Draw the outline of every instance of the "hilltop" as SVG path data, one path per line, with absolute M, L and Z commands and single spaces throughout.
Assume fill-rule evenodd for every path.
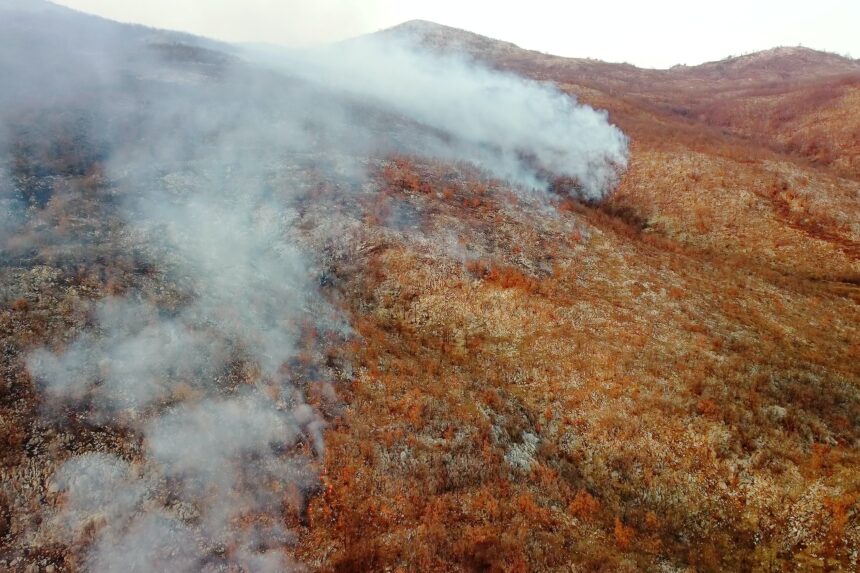
M 860 61 L 840 55 L 802 47 L 778 47 L 771 49 L 694 66 L 695 75 L 699 77 L 709 76 L 735 80 L 748 79 L 756 81 L 803 79 L 809 79 L 860 73 Z M 672 68 L 677 72 L 682 71 L 690 71 L 690 66 Z

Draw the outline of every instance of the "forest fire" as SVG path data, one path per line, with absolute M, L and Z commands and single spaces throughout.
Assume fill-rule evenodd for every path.
M 46 3 L 0 5 L 0 46 L 22 58 L 0 59 L 0 73 L 19 80 L 0 90 L 0 470 L 0 569 L 31 571 L 326 571 L 775 570 L 793 566 L 856 570 L 860 546 L 858 332 L 858 195 L 855 148 L 842 133 L 823 146 L 818 126 L 787 135 L 786 128 L 850 118 L 860 72 L 855 60 L 787 50 L 684 69 L 654 70 L 549 56 L 434 24 L 414 23 L 321 49 L 297 51 L 239 46 L 101 20 Z M 803 61 L 805 79 L 774 85 L 773 69 L 792 78 L 794 57 Z

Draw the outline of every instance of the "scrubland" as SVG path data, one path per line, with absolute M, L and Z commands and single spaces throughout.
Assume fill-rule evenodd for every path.
M 603 110 L 630 138 L 630 162 L 614 192 L 604 201 L 582 201 L 564 192 L 524 194 L 470 166 L 403 155 L 382 157 L 369 165 L 370 181 L 357 187 L 321 178 L 296 200 L 295 243 L 315 254 L 312 269 L 323 298 L 349 326 L 323 333 L 309 322 L 293 324 L 301 343 L 283 369 L 326 425 L 324 454 L 310 465 L 317 477 L 308 488 L 279 490 L 281 522 L 296 535 L 281 549 L 310 571 L 853 571 L 860 567 L 860 186 L 857 169 L 858 83 L 840 65 L 829 75 L 802 58 L 807 83 L 776 89 L 744 85 L 744 95 L 700 100 L 700 81 L 730 87 L 739 74 L 762 74 L 762 85 L 775 81 L 760 60 L 671 72 L 671 86 L 653 84 L 653 71 L 538 55 L 469 36 L 471 49 L 496 66 L 556 82 L 562 89 Z M 107 518 L 95 516 L 74 547 L 52 535 L 51 520 L 67 501 L 51 477 L 62 460 L 84 452 L 108 452 L 135 463 L 143 460 L 144 439 L 122 427 L 93 424 L 84 407 L 45 419 L 46 403 L 27 368 L 26 357 L 38 347 L 60 351 L 93 325 L 93 307 L 99 301 L 133 292 L 165 314 L 178 311 L 190 296 L 182 275 L 151 265 L 139 239 L 113 212 L 116 199 L 133 191 L 117 185 L 78 141 L 59 139 L 46 156 L 21 148 L 11 176 L 27 195 L 28 223 L 8 244 L 0 271 L 0 464 L 0 553 L 8 570 L 81 570 L 86 550 Z M 260 372 L 238 358 L 217 379 L 219 392 L 261 384 Z M 163 482 L 152 496 L 190 522 L 198 518 Z M 197 401 L 195 388 L 180 384 L 164 404 Z M 311 445 L 302 441 L 293 453 L 310 457 Z M 181 176 L 167 174 L 168 186 L 182 187 Z M 272 179 L 271 195 L 288 194 Z

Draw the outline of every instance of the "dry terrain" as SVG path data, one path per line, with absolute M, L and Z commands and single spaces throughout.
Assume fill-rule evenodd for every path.
M 382 34 L 419 33 L 431 50 L 461 51 L 495 68 L 554 83 L 584 103 L 603 109 L 630 139 L 630 160 L 616 190 L 603 202 L 580 201 L 563 192 L 529 197 L 469 166 L 396 153 L 369 163 L 370 182 L 360 186 L 322 179 L 297 200 L 272 182 L 272 196 L 292 201 L 295 242 L 314 254 L 313 273 L 323 299 L 349 327 L 322 333 L 309 324 L 295 324 L 302 346 L 285 369 L 315 414 L 325 421 L 324 455 L 309 464 L 316 481 L 301 491 L 281 490 L 283 524 L 296 535 L 283 551 L 313 571 L 858 571 L 860 557 L 860 62 L 806 49 L 782 48 L 698 66 L 659 70 L 550 56 L 430 23 L 412 22 Z M 188 294 L 183 276 L 149 265 L 139 238 L 113 215 L 114 200 L 136 192 L 102 173 L 99 160 L 59 135 L 54 151 L 21 146 L 9 171 L 28 200 L 28 222 L 16 236 L 6 238 L 0 277 L 0 476 L 0 570 L 79 571 L 100 524 L 93 521 L 72 545 L 53 534 L 52 522 L 65 502 L 52 477 L 60 462 L 82 452 L 106 452 L 141 465 L 146 442 L 125 425 L 105 425 L 75 411 L 54 417 L 27 367 L 27 356 L 37 348 L 62 349 L 92 326 L 95 301 L 133 293 L 168 314 L 183 305 Z M 238 359 L 219 380 L 219 391 L 259 383 L 260 373 Z M 181 387 L 164 402 L 191 400 L 195 388 Z M 173 499 L 162 482 L 151 496 L 168 507 Z M 79 237 L 97 237 L 83 252 Z M 300 441 L 293 449 L 306 454 L 312 446 Z M 179 174 L 167 184 L 182 187 Z

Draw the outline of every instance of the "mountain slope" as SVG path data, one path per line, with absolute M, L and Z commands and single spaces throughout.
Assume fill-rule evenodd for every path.
M 64 11 L 57 21 L 28 20 L 15 41 L 42 48 L 21 92 L 0 88 L 0 95 L 23 106 L 3 115 L 0 219 L 0 413 L 0 568 L 12 570 L 211 570 L 632 571 L 856 569 L 860 540 L 860 252 L 860 190 L 850 145 L 834 137 L 838 158 L 824 162 L 808 149 L 773 143 L 790 132 L 802 138 L 840 123 L 848 142 L 858 119 L 852 61 L 792 48 L 685 69 L 659 70 L 550 56 L 427 22 L 411 22 L 380 35 L 423 39 L 432 52 L 462 53 L 511 73 L 546 81 L 600 109 L 631 138 L 627 167 L 606 199 L 582 200 L 575 178 L 545 176 L 550 189 L 528 191 L 493 172 L 498 130 L 474 145 L 426 106 L 385 98 L 399 89 L 417 99 L 401 60 L 372 62 L 387 73 L 374 92 L 295 68 L 262 67 L 212 43 L 130 28 Z M 44 31 L 102 26 L 129 48 L 99 68 L 104 43 L 69 54 Z M 451 85 L 418 84 L 448 106 L 478 118 L 497 103 L 493 89 L 461 92 Z M 69 97 L 29 99 L 47 69 Z M 108 74 L 86 73 L 87 82 L 64 76 L 56 61 Z M 512 86 L 493 75 L 479 75 L 478 87 Z M 507 165 L 535 168 L 516 146 Z M 525 128 L 500 131 L 542 143 Z M 453 69 L 429 56 L 430 70 Z M 788 114 L 782 123 L 757 119 Z
M 559 57 L 521 49 L 512 44 L 426 22 L 408 22 L 381 34 L 416 38 L 432 49 L 460 51 L 494 66 L 541 80 L 557 82 L 589 100 L 590 90 L 623 101 L 631 101 L 637 108 L 655 112 L 667 120 L 678 119 L 716 128 L 753 140 L 761 146 L 780 152 L 811 159 L 814 163 L 833 167 L 839 175 L 858 179 L 857 163 L 860 153 L 857 144 L 860 127 L 857 116 L 849 111 L 860 90 L 860 61 L 805 48 L 780 48 L 695 66 L 677 66 L 668 70 L 639 69 L 627 64 L 612 64 L 593 60 Z M 602 100 L 600 105 L 613 111 L 620 106 Z
M 549 570 L 573 562 L 588 570 L 743 570 L 828 559 L 834 569 L 851 569 L 849 554 L 857 543 L 857 380 L 858 183 L 752 137 L 727 132 L 674 106 L 713 88 L 714 66 L 665 72 L 537 54 L 429 23 L 411 23 L 386 34 L 428 34 L 432 49 L 460 50 L 500 68 L 559 83 L 563 89 L 607 111 L 632 139 L 630 165 L 616 193 L 602 206 L 563 205 L 575 226 L 572 235 L 525 209 L 505 210 L 502 196 L 463 197 L 435 209 L 446 226 L 459 219 L 458 242 L 478 260 L 463 268 L 421 243 L 412 246 L 381 237 L 368 243 L 369 256 L 352 266 L 373 270 L 352 288 L 372 315 L 358 325 L 369 346 L 358 354 L 361 374 L 345 395 L 350 406 L 342 425 L 330 432 L 329 491 L 311 504 L 309 535 L 300 548 L 308 563 L 350 571 L 405 563 L 421 569 Z M 811 53 L 818 70 L 794 69 L 796 84 L 775 87 L 804 98 L 806 80 L 823 91 L 853 63 Z M 403 167 L 431 185 L 429 198 L 393 181 L 394 189 L 419 204 L 445 197 L 445 187 L 428 168 Z M 763 73 L 763 83 L 772 82 L 768 53 L 736 75 Z M 728 90 L 748 89 L 747 80 L 728 77 L 718 80 Z M 314 560 L 321 545 L 332 558 Z

